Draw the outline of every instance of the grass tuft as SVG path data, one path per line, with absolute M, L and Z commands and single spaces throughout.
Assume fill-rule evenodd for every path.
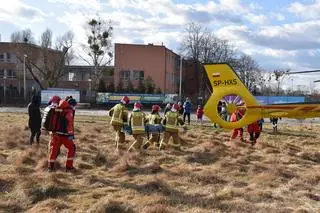
M 51 185 L 39 185 L 31 186 L 33 187 L 26 190 L 27 194 L 27 195 L 33 204 L 46 199 L 53 198 L 62 197 L 76 191 L 65 186 L 64 187 L 53 185 L 49 184 Z
M 131 206 L 122 202 L 114 201 L 110 200 L 104 201 L 106 200 L 102 199 L 90 208 L 89 213 L 133 213 L 135 212 Z
M 94 157 L 93 161 L 94 163 L 94 165 L 98 166 L 102 166 L 106 164 L 107 162 L 106 153 L 104 153 L 100 151 L 98 151 Z
M 170 208 L 162 204 L 155 204 L 157 205 L 148 206 L 144 208 L 143 213 L 173 213 L 177 211 L 174 211 Z

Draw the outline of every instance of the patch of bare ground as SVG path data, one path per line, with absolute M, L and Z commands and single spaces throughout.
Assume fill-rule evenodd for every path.
M 26 127 L 27 114 L 15 114 L 1 113 L 0 118 L 3 124 L 0 128 L 0 171 L 2 175 L 0 179 L 0 212 L 130 212 L 157 213 L 190 212 L 317 212 L 319 208 L 320 185 L 319 148 L 320 137 L 316 133 L 320 131 L 320 125 L 313 125 L 302 130 L 300 126 L 280 126 L 279 134 L 273 134 L 271 125 L 267 124 L 257 144 L 253 147 L 247 143 L 242 143 L 238 140 L 227 142 L 231 132 L 215 128 L 207 124 L 203 126 L 195 125 L 188 126 L 188 131 L 181 134 L 183 146 L 181 152 L 170 148 L 160 151 L 152 146 L 141 152 L 126 152 L 133 138 L 127 135 L 125 144 L 120 144 L 120 150 L 115 150 L 114 134 L 106 117 L 75 116 L 76 148 L 75 165 L 79 173 L 65 173 L 66 148 L 62 147 L 56 163 L 57 171 L 52 173 L 46 171 L 47 166 L 49 134 L 42 133 L 40 145 L 28 145 L 29 131 Z

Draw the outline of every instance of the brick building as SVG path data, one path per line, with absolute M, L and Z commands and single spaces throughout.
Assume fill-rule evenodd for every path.
M 0 42 L 0 98 L 2 102 L 11 103 L 23 102 L 24 90 L 24 67 L 25 63 L 32 62 L 34 66 L 32 70 L 35 75 L 40 80 L 38 81 L 43 82 L 43 78 L 41 78 L 40 71 L 34 67 L 43 68 L 44 64 L 43 59 L 43 50 L 39 46 L 32 44 L 26 43 L 22 43 Z M 30 98 L 33 86 L 35 88 L 39 87 L 28 69 L 26 67 L 25 77 L 26 75 L 26 81 L 27 101 Z M 47 53 L 47 59 L 49 63 L 59 59 L 61 55 L 61 52 L 49 49 Z
M 169 49 L 162 45 L 156 45 L 150 44 L 146 45 L 132 44 L 123 44 L 115 43 L 115 68 L 114 75 L 115 85 L 118 85 L 120 80 L 124 86 L 124 87 L 128 87 L 128 82 L 131 81 L 134 87 L 137 87 L 140 79 L 143 80 L 150 76 L 155 84 L 155 88 L 160 88 L 163 93 L 178 93 L 179 89 L 179 80 L 180 60 L 180 56 L 175 53 Z
M 200 104 L 203 105 L 208 99 L 211 96 L 212 90 L 209 80 L 203 66 L 200 62 L 196 62 L 190 59 L 191 60 L 183 60 L 183 64 L 184 70 L 183 68 L 182 83 L 182 92 L 183 98 L 187 97 L 191 98 L 192 102 L 196 104 Z
M 162 45 L 156 45 L 118 44 L 115 44 L 115 67 L 105 67 L 109 71 L 103 76 L 107 87 L 112 84 L 116 87 L 120 81 L 127 87 L 130 80 L 136 88 L 139 84 L 139 80 L 144 80 L 150 76 L 155 84 L 155 89 L 160 88 L 162 93 L 171 94 L 179 94 L 180 72 L 180 56 L 169 49 Z M 22 43 L 18 46 L 7 42 L 0 42 L 0 99 L 3 104 L 4 92 L 7 98 L 7 103 L 17 103 L 17 98 L 23 103 L 23 83 L 24 59 L 32 61 L 37 66 L 43 68 L 44 64 L 43 60 L 43 55 L 41 47 L 32 44 Z M 65 74 L 58 82 L 56 87 L 60 88 L 75 89 L 80 91 L 80 102 L 89 102 L 91 93 L 91 100 L 94 100 L 94 89 L 90 80 L 91 66 L 67 66 Z M 191 97 L 194 103 L 198 101 L 198 97 L 202 95 L 198 88 L 201 88 L 201 75 L 199 78 L 199 73 L 201 73 L 201 64 L 196 65 L 189 61 L 184 61 L 182 68 L 182 98 Z M 26 71 L 26 83 L 28 95 L 27 102 L 30 97 L 32 87 L 39 87 L 27 68 Z M 61 52 L 49 49 L 48 60 L 53 61 L 60 57 Z M 42 83 L 44 80 L 37 69 L 33 66 L 32 70 Z
M 59 82 L 57 86 L 57 87 L 61 88 L 76 89 L 80 91 L 80 101 L 83 102 L 88 102 L 90 98 L 90 95 L 94 96 L 94 87 L 91 82 L 91 79 L 90 74 L 93 69 L 93 66 L 87 66 L 71 65 L 66 68 L 67 72 L 66 73 Z M 102 72 L 104 73 L 103 78 L 107 88 L 109 84 L 113 84 L 114 79 L 112 70 L 113 71 L 114 67 L 112 66 L 107 66 L 102 68 L 103 69 L 110 72 Z M 95 97 L 91 97 L 91 101 Z

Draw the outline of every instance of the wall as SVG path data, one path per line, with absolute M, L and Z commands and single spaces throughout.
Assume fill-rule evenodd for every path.
M 175 60 L 179 56 L 168 49 L 164 46 L 150 45 L 122 44 L 115 44 L 115 71 L 114 75 L 115 81 L 115 86 L 117 86 L 119 82 L 119 75 L 121 70 L 144 70 L 144 80 L 149 76 L 152 78 L 157 88 L 159 87 L 163 93 L 173 93 L 177 92 L 177 86 L 173 83 L 179 79 L 171 77 L 176 74 Z M 132 82 L 134 86 L 137 86 L 139 81 L 133 80 Z

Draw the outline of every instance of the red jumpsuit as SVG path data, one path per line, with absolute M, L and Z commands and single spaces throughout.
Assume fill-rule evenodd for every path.
M 198 120 L 202 120 L 203 115 L 204 113 L 202 108 L 198 108 L 196 112 L 197 118 Z
M 234 128 L 230 137 L 230 140 L 234 139 L 238 136 L 239 136 L 241 141 L 243 141 L 243 130 L 244 132 L 243 128 L 236 128 L 235 130 Z M 230 117 L 231 122 L 235 122 L 238 121 L 237 113 L 232 113 L 231 118 Z M 241 116 L 241 114 L 238 115 Z
M 252 145 L 254 145 L 255 144 L 257 139 L 259 138 L 261 130 L 259 125 L 258 122 L 259 121 L 256 121 L 252 123 L 253 124 L 248 125 L 248 132 L 250 135 L 250 140 Z
M 56 160 L 62 144 L 68 149 L 67 155 L 66 166 L 66 170 L 74 169 L 73 164 L 73 159 L 75 155 L 75 145 L 73 141 L 74 131 L 74 119 L 73 115 L 74 115 L 73 111 L 65 100 L 62 100 L 59 104 L 59 109 L 60 107 L 63 111 L 64 117 L 66 122 L 61 122 L 61 124 L 60 131 L 54 132 L 51 135 L 49 157 L 48 168 L 54 170 L 54 164 Z

